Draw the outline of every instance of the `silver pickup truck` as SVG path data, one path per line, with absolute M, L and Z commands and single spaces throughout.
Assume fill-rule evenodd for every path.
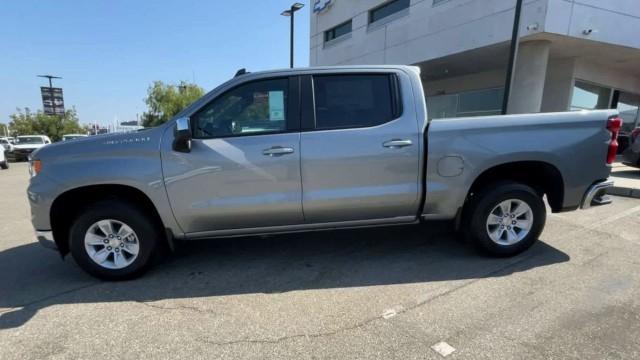
M 164 125 L 135 133 L 100 136 L 46 146 L 32 155 L 29 195 L 33 222 L 39 241 L 65 255 L 70 252 L 81 268 L 102 279 L 123 279 L 137 276 L 147 269 L 162 247 L 181 240 L 418 223 L 429 220 L 454 220 L 456 228 L 486 253 L 499 256 L 514 255 L 532 246 L 544 228 L 546 213 L 545 199 L 553 213 L 610 203 L 605 191 L 613 184 L 607 181 L 617 146 L 616 138 L 621 122 L 615 111 L 601 111 L 428 120 L 419 68 L 404 66 L 360 66 L 300 69 L 241 74 L 204 96 Z

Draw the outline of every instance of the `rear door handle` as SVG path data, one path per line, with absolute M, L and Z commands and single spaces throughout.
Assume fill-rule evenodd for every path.
M 289 147 L 275 146 L 271 147 L 271 148 L 263 150 L 263 155 L 272 157 L 285 155 L 294 153 L 294 149 Z
M 387 148 L 401 148 L 412 145 L 412 141 L 408 139 L 393 139 L 383 143 L 383 146 Z

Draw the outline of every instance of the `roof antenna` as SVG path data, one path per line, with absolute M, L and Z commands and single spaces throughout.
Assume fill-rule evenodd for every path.
M 241 69 L 237 71 L 234 77 L 234 78 L 242 75 L 248 74 L 250 72 L 247 72 L 245 68 L 241 68 Z

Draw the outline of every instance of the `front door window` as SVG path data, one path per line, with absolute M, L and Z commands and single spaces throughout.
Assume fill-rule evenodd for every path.
M 270 79 L 269 80 L 257 81 L 242 85 L 231 90 L 217 98 L 192 117 L 194 126 L 194 137 L 202 139 L 285 132 L 287 128 L 286 124 L 287 116 L 286 106 L 288 97 L 288 79 Z

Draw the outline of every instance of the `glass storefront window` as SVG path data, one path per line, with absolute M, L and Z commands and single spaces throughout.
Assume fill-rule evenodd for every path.
M 427 98 L 428 115 L 429 119 L 438 118 L 463 117 L 497 115 L 501 113 L 501 106 L 504 92 L 504 88 L 494 88 L 492 89 L 487 89 L 464 92 L 456 94 L 433 96 Z
M 455 117 L 457 108 L 458 96 L 456 95 L 442 95 L 440 96 L 427 97 L 427 107 L 428 115 L 429 119 L 438 118 L 446 118 Z
M 611 88 L 607 88 L 577 80 L 576 79 L 570 108 L 572 111 L 583 110 L 608 109 L 611 101 Z
M 639 122 L 640 112 L 639 113 L 640 105 L 640 95 L 637 95 L 621 91 L 619 93 L 617 107 L 616 107 L 620 114 L 620 117 L 624 120 L 623 126 L 621 130 L 622 133 L 630 132 L 636 127 L 640 126 Z
M 459 95 L 458 116 L 472 116 L 493 115 L 501 113 L 501 110 L 504 93 L 504 89 L 500 88 L 495 89 L 491 89 L 461 93 Z

